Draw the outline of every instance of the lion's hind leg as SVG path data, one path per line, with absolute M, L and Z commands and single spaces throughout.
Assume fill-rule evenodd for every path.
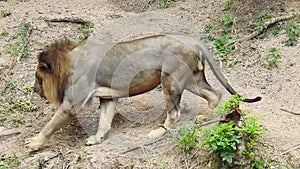
M 148 135 L 148 137 L 152 138 L 159 137 L 166 133 L 166 131 L 171 129 L 176 123 L 179 120 L 181 112 L 180 111 L 180 103 L 182 91 L 175 80 L 172 77 L 172 76 L 165 73 L 164 72 L 161 78 L 161 81 L 165 97 L 166 105 L 167 117 L 163 125 L 159 128 L 151 131 Z
M 208 83 L 206 79 L 203 71 L 197 71 L 196 73 L 195 71 L 193 78 L 189 81 L 185 87 L 185 89 L 186 89 L 194 94 L 195 94 L 207 100 L 209 106 L 207 110 L 202 113 L 202 115 L 199 115 L 196 120 L 200 122 L 206 121 L 208 117 L 209 119 L 210 117 L 213 109 L 219 104 L 221 97 L 221 93 L 218 91 L 213 89 Z

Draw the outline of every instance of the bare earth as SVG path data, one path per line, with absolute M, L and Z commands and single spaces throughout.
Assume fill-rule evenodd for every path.
M 0 36 L 0 84 L 2 89 L 7 83 L 12 82 L 21 88 L 25 85 L 33 86 L 37 54 L 42 50 L 44 46 L 64 37 L 76 40 L 79 35 L 78 28 L 80 24 L 68 23 L 46 23 L 44 18 L 80 18 L 94 24 L 93 30 L 96 36 L 108 43 L 146 34 L 168 32 L 176 32 L 189 34 L 201 38 L 204 33 L 205 25 L 218 18 L 222 12 L 222 4 L 225 0 L 205 0 L 201 1 L 189 0 L 175 2 L 168 9 L 159 9 L 157 3 L 150 4 L 150 0 L 137 1 L 131 0 L 124 1 L 106 0 L 99 1 L 89 0 L 68 0 L 62 1 L 54 0 L 50 1 L 34 0 L 23 1 L 17 0 L 0 1 L 0 11 L 10 11 L 11 15 L 7 17 L 0 16 L 0 32 L 5 29 L 9 32 L 8 36 Z M 125 168 L 210 168 L 208 153 L 203 150 L 196 150 L 190 154 L 186 154 L 176 147 L 173 138 L 169 135 L 157 140 L 149 140 L 142 137 L 161 123 L 164 118 L 164 97 L 158 88 L 148 93 L 128 99 L 119 99 L 117 107 L 118 114 L 113 123 L 114 128 L 106 141 L 99 145 L 93 146 L 85 146 L 85 139 L 96 131 L 99 110 L 96 103 L 83 114 L 78 114 L 78 119 L 73 121 L 65 128 L 56 133 L 44 149 L 31 155 L 25 147 L 25 139 L 38 133 L 55 111 L 56 107 L 48 104 L 35 93 L 27 93 L 20 90 L 15 90 L 17 95 L 26 95 L 33 98 L 33 102 L 39 106 L 38 111 L 26 114 L 23 124 L 15 128 L 12 124 L 11 116 L 0 123 L 0 133 L 11 131 L 21 132 L 0 138 L 0 164 L 14 153 L 20 160 L 17 165 L 9 168 L 81 168 Z M 259 95 L 263 98 L 261 102 L 250 104 L 241 104 L 242 109 L 249 109 L 255 115 L 261 114 L 263 118 L 260 122 L 267 132 L 266 136 L 261 140 L 261 148 L 258 152 L 266 159 L 270 159 L 272 168 L 289 167 L 300 168 L 300 51 L 299 44 L 294 47 L 284 46 L 281 42 L 287 38 L 284 29 L 276 37 L 271 34 L 266 38 L 251 40 L 237 46 L 237 50 L 231 58 L 243 61 L 231 68 L 224 68 L 224 72 L 232 84 L 241 94 L 251 97 Z M 21 26 L 25 23 L 31 23 L 32 33 L 29 38 L 30 55 L 12 66 L 13 57 L 7 51 L 8 46 L 15 43 L 18 39 L 12 38 L 19 33 Z M 185 91 L 182 103 L 182 119 L 175 128 L 191 125 L 196 115 L 203 112 L 207 106 L 205 101 Z M 262 11 L 279 13 L 281 9 L 277 6 L 279 1 L 266 0 L 263 9 L 255 8 L 251 16 L 248 12 L 236 13 L 250 17 L 239 21 L 245 23 Z M 271 70 L 267 69 L 264 57 L 272 46 L 280 49 L 282 57 L 278 67 Z M 223 101 L 231 97 L 208 70 L 208 79 L 211 84 L 223 93 Z M 300 12 L 300 1 L 293 0 L 283 5 L 287 12 Z M 6 99 L 7 95 L 1 94 L 0 99 Z M 244 1 L 233 1 L 242 5 Z

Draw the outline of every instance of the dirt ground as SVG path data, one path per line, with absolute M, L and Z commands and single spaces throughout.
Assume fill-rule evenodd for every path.
M 78 119 L 73 121 L 65 128 L 56 133 L 43 150 L 33 154 L 29 153 L 25 146 L 25 139 L 37 134 L 54 113 L 56 108 L 40 98 L 37 94 L 26 91 L 24 86 L 33 86 L 35 76 L 36 56 L 46 46 L 55 41 L 65 37 L 75 40 L 82 34 L 79 30 L 80 24 L 60 22 L 46 22 L 47 19 L 68 18 L 80 18 L 93 24 L 93 36 L 108 42 L 112 42 L 143 34 L 152 33 L 173 32 L 189 34 L 195 37 L 204 37 L 205 25 L 214 21 L 223 13 L 232 12 L 237 13 L 239 26 L 237 30 L 242 36 L 248 34 L 246 30 L 248 21 L 255 21 L 261 12 L 268 13 L 272 12 L 278 15 L 295 12 L 300 12 L 300 0 L 289 1 L 267 0 L 262 2 L 255 0 L 248 1 L 236 0 L 233 8 L 229 11 L 224 11 L 222 5 L 226 0 L 185 0 L 173 2 L 166 10 L 159 7 L 158 1 L 148 0 L 103 0 L 99 1 L 87 0 L 44 1 L 40 0 L 0 0 L 0 32 L 0 80 L 1 90 L 0 101 L 4 103 L 11 93 L 3 92 L 4 88 L 13 91 L 15 95 L 21 98 L 26 97 L 32 98 L 32 102 L 39 107 L 38 110 L 20 115 L 22 123 L 15 124 L 15 116 L 8 113 L 6 118 L 0 120 L 0 133 L 14 133 L 0 137 L 0 161 L 10 168 L 142 168 L 209 168 L 211 164 L 208 159 L 209 155 L 203 150 L 197 150 L 188 155 L 175 146 L 174 139 L 169 134 L 157 140 L 146 140 L 143 136 L 160 124 L 164 118 L 164 101 L 162 92 L 158 89 L 142 95 L 128 99 L 119 100 L 117 106 L 118 116 L 114 119 L 113 128 L 108 137 L 102 144 L 93 146 L 85 146 L 85 139 L 91 134 L 96 133 L 98 115 L 99 111 L 96 100 L 92 107 L 83 114 L 78 115 Z M 223 71 L 237 91 L 244 95 L 252 97 L 259 95 L 263 98 L 260 102 L 249 104 L 242 103 L 242 108 L 251 110 L 252 114 L 260 115 L 264 118 L 259 122 L 266 129 L 266 136 L 260 140 L 261 147 L 258 152 L 271 163 L 270 168 L 300 168 L 300 50 L 299 46 L 289 47 L 283 45 L 282 41 L 286 40 L 286 34 L 283 29 L 277 36 L 271 34 L 262 39 L 253 39 L 237 45 L 237 50 L 230 59 L 238 59 L 242 62 L 232 67 L 224 66 Z M 182 118 L 176 128 L 191 125 L 195 116 L 207 107 L 205 100 L 199 98 L 185 91 L 181 104 L 183 113 Z M 9 46 L 16 44 L 20 38 L 19 34 L 21 27 L 28 22 L 32 31 L 28 37 L 29 53 L 28 58 L 22 58 L 17 62 L 13 62 L 21 55 L 13 56 L 9 51 Z M 264 57 L 273 46 L 281 50 L 281 61 L 276 68 L 270 70 L 266 68 Z M 207 71 L 209 83 L 223 93 L 222 101 L 231 97 L 214 77 L 211 72 Z M 3 11 L 10 11 L 10 16 L 3 17 Z M 7 30 L 8 35 L 3 36 L 3 30 Z M 8 84 L 13 84 L 14 90 L 10 89 Z

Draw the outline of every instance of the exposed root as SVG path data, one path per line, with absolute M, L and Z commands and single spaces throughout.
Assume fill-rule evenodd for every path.
M 87 21 L 81 18 L 74 18 L 66 17 L 64 18 L 55 18 L 51 19 L 47 18 L 42 19 L 46 22 L 61 23 L 61 22 L 66 23 L 71 23 L 83 25 L 89 24 L 93 24 L 89 21 Z

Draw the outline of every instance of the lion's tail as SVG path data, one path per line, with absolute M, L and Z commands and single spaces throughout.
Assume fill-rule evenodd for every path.
M 204 65 L 204 60 L 206 60 L 211 68 L 214 74 L 220 82 L 226 89 L 229 93 L 233 95 L 236 94 L 239 96 L 242 96 L 238 94 L 228 82 L 228 81 L 220 69 L 220 68 L 217 63 L 214 59 L 210 52 L 208 50 L 202 42 L 201 41 L 200 49 L 201 47 L 201 51 L 203 54 L 203 59 L 204 57 L 203 63 Z M 262 97 L 258 96 L 254 98 L 246 98 L 242 101 L 251 103 L 252 102 L 256 102 L 261 100 L 261 98 Z

